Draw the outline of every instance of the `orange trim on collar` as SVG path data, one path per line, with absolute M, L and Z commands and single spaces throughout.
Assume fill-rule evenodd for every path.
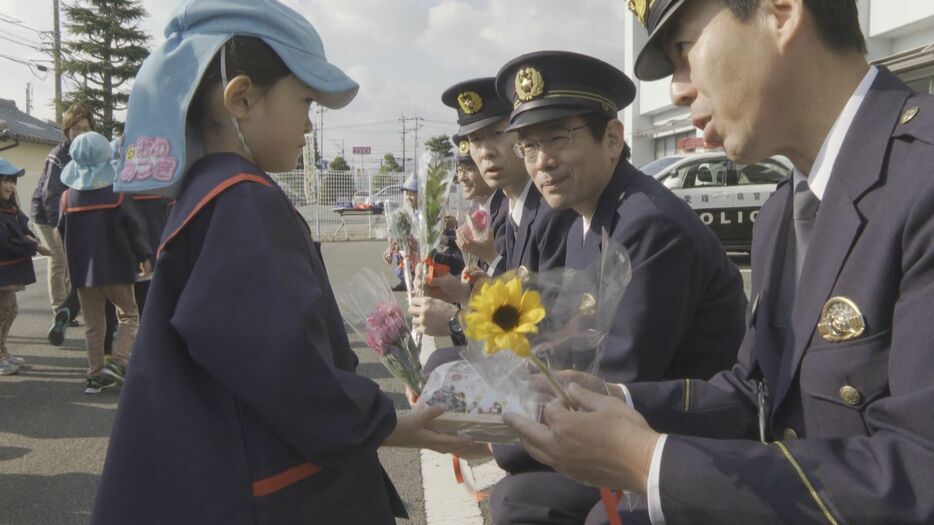
M 17 214 L 19 211 L 18 207 L 15 206 L 11 209 L 6 209 L 0 208 L 0 213 L 15 214 Z
M 249 174 L 243 174 L 229 178 L 218 185 L 202 198 L 185 219 L 183 223 L 170 235 L 166 239 L 158 248 L 156 256 L 158 258 L 166 247 L 188 224 L 197 214 L 200 210 L 220 194 L 234 185 L 243 182 L 254 182 L 259 183 L 268 187 L 273 187 L 272 183 L 257 175 Z
M 309 462 L 307 462 L 269 477 L 256 481 L 252 483 L 252 492 L 254 497 L 261 497 L 269 495 L 279 491 L 293 484 L 308 478 L 322 470 L 319 467 Z
M 8 260 L 4 260 L 0 261 L 0 266 L 8 266 L 21 263 L 27 261 L 31 259 L 30 257 L 23 257 L 21 258 Z
M 67 195 L 69 190 L 66 190 L 62 195 L 61 208 L 63 213 L 76 213 L 109 209 L 115 209 L 121 205 L 125 197 L 125 193 L 119 193 L 117 202 L 112 204 L 106 204 L 75 207 L 67 207 Z
M 138 194 L 140 195 L 132 195 L 132 199 L 136 201 L 141 201 L 158 200 L 163 198 L 162 196 L 156 195 Z

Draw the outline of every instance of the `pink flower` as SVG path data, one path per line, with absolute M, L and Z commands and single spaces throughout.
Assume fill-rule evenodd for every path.
M 480 233 L 485 232 L 489 226 L 489 213 L 485 210 L 481 209 L 476 211 L 470 215 L 470 219 L 473 226 L 473 231 Z
M 386 301 L 375 306 L 373 311 L 366 321 L 367 331 L 367 343 L 370 348 L 382 356 L 384 355 L 389 347 L 396 344 L 401 337 L 406 333 L 406 325 L 401 309 L 398 304 L 392 301 Z

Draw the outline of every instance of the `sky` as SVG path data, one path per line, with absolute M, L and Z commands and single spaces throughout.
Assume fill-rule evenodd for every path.
M 421 146 L 431 136 L 456 132 L 456 112 L 440 103 L 441 92 L 458 81 L 495 74 L 503 64 L 524 53 L 548 49 L 573 51 L 597 57 L 623 69 L 625 0 L 333 0 L 283 0 L 312 22 L 321 36 L 329 60 L 361 84 L 360 94 L 346 109 L 324 112 L 324 158 L 331 158 L 344 150 L 349 162 L 373 166 L 387 151 L 402 159 L 401 117 L 421 117 L 418 139 Z M 0 0 L 0 98 L 13 99 L 21 110 L 25 108 L 27 82 L 33 87 L 33 114 L 46 119 L 53 119 L 54 74 L 31 71 L 26 65 L 10 60 L 48 60 L 47 56 L 29 46 L 43 43 L 52 27 L 52 0 Z M 150 48 L 163 42 L 162 32 L 178 0 L 144 0 L 140 3 L 149 12 L 141 27 L 151 36 Z M 407 157 L 413 158 L 414 122 L 408 121 L 406 140 Z M 373 154 L 365 158 L 351 155 L 352 146 L 370 146 Z

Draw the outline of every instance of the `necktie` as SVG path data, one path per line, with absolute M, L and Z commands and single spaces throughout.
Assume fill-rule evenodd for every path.
M 796 185 L 793 204 L 793 222 L 795 235 L 796 261 L 795 283 L 799 282 L 803 265 L 817 215 L 820 201 L 810 189 L 806 181 L 801 181 Z
M 514 256 L 515 258 L 517 231 L 518 227 L 511 215 L 507 218 L 506 236 L 507 234 L 507 263 L 511 269 L 518 265 L 518 261 L 513 261 Z

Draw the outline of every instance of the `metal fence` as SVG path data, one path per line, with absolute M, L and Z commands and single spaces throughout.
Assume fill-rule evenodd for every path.
M 278 183 L 308 223 L 316 240 L 331 241 L 386 239 L 386 214 L 364 206 L 373 204 L 384 210 L 403 205 L 404 200 L 401 187 L 407 175 L 400 173 L 379 173 L 377 169 L 368 170 L 346 171 L 296 171 L 270 174 L 272 178 Z M 42 170 L 27 170 L 26 174 L 18 180 L 17 193 L 21 208 L 29 216 L 31 199 Z M 451 210 L 457 209 L 461 200 L 459 188 L 450 197 Z
M 404 205 L 404 198 L 401 188 L 407 175 L 402 173 L 382 173 L 375 169 L 348 171 L 313 171 L 307 174 L 301 171 L 271 174 L 272 178 L 280 185 L 309 224 L 315 239 L 327 242 L 331 241 L 385 239 L 387 230 L 386 210 Z M 461 201 L 460 187 L 451 193 L 449 204 L 450 209 L 457 209 Z

